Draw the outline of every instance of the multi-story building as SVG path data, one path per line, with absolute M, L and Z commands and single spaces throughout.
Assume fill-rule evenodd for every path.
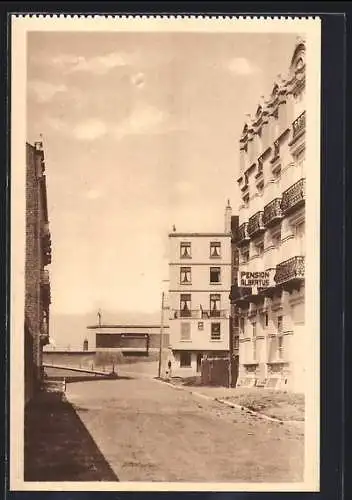
M 172 376 L 191 376 L 201 371 L 201 361 L 204 356 L 213 357 L 229 356 L 229 332 L 230 304 L 229 297 L 231 285 L 231 209 L 229 202 L 225 211 L 225 227 L 223 232 L 213 233 L 184 233 L 175 231 L 169 234 L 170 255 L 169 270 L 169 323 L 170 341 L 172 352 Z
M 240 141 L 240 170 L 238 178 L 239 208 L 239 226 L 235 242 L 239 249 L 239 269 L 238 282 L 232 288 L 231 299 L 239 315 L 239 359 L 240 363 L 239 384 L 244 385 L 254 385 L 283 388 L 295 391 L 303 391 L 305 369 L 302 352 L 305 332 L 305 133 L 306 114 L 305 105 L 305 43 L 300 39 L 296 45 L 286 79 L 279 76 L 268 99 L 260 102 L 254 116 L 247 119 Z
M 42 356 L 43 346 L 49 342 L 49 308 L 51 301 L 51 296 L 49 272 L 45 267 L 51 263 L 51 237 L 49 228 L 45 168 L 43 146 L 41 142 L 36 142 L 35 145 L 26 144 L 26 246 L 25 269 L 25 313 L 24 336 L 25 368 L 25 401 L 28 402 L 39 385 L 42 377 Z

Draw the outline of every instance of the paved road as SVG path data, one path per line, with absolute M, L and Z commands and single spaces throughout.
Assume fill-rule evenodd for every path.
M 107 461 L 121 481 L 142 481 L 233 482 L 279 482 L 302 481 L 304 439 L 299 430 L 278 424 L 261 420 L 237 410 L 227 408 L 216 402 L 198 398 L 188 392 L 175 389 L 158 381 L 147 379 L 105 380 L 70 384 L 67 389 L 69 399 Z

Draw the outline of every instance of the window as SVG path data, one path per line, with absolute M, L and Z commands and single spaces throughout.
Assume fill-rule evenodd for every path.
M 241 334 L 243 334 L 244 336 L 245 330 L 245 319 L 246 318 L 242 317 L 240 319 L 240 330 Z
M 281 230 L 272 234 L 272 242 L 275 247 L 278 247 L 281 243 Z
M 249 203 L 249 193 L 247 193 L 242 199 L 243 201 L 243 203 L 246 207 Z
M 263 192 L 264 188 L 264 183 L 262 182 L 258 184 L 257 187 L 258 193 L 261 194 Z
M 248 262 L 249 260 L 249 248 L 248 246 L 241 248 L 241 262 L 244 263 Z
M 279 333 L 281 333 L 283 328 L 283 318 L 282 316 L 278 316 L 277 321 L 277 328 Z
M 263 313 L 262 315 L 261 313 L 261 324 L 263 328 L 266 328 L 268 325 L 268 315 L 267 313 Z
M 191 353 L 186 351 L 184 351 L 180 353 L 180 367 L 191 367 Z
M 296 226 L 296 232 L 297 244 L 297 248 L 299 248 L 300 254 L 300 255 L 304 256 L 305 254 L 305 223 L 303 222 L 297 225 Z
M 191 258 L 191 243 L 189 242 L 181 242 L 180 247 L 180 257 L 183 258 Z
M 191 294 L 181 294 L 180 299 L 180 316 L 183 317 L 190 317 L 191 315 Z
M 239 349 L 239 339 L 236 335 L 236 337 L 234 337 L 234 349 L 237 350 Z
M 220 267 L 211 267 L 210 270 L 210 283 L 220 283 L 221 279 L 221 271 Z
M 187 341 L 191 339 L 191 324 L 187 322 L 181 322 L 181 333 L 180 337 L 182 341 Z
M 257 357 L 257 341 L 256 326 L 257 326 L 255 321 L 252 325 L 252 333 L 253 351 L 253 360 L 255 361 Z
M 220 340 L 221 338 L 221 336 L 220 323 L 212 323 L 211 326 L 211 340 Z
M 210 297 L 210 316 L 213 317 L 220 317 L 220 294 L 211 294 Z
M 180 272 L 180 283 L 183 284 L 191 284 L 191 267 L 181 267 Z
M 221 257 L 221 242 L 211 242 L 210 245 L 210 257 L 213 258 L 217 258 Z
M 204 330 L 204 322 L 202 321 L 200 322 L 198 322 L 198 330 Z
M 280 360 L 283 359 L 283 337 L 284 336 L 280 335 L 278 337 L 278 357 Z
M 265 242 L 261 241 L 260 242 L 256 244 L 256 254 L 259 256 L 263 255 L 264 251 L 264 243 Z

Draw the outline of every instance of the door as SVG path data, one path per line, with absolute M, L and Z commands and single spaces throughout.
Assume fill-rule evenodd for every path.
M 197 369 L 196 367 L 197 373 L 201 372 L 201 362 L 203 355 L 202 353 L 198 353 L 197 356 Z

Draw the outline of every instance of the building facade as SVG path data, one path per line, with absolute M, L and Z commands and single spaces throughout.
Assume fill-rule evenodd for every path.
M 240 170 L 237 182 L 240 203 L 238 208 L 239 226 L 235 240 L 239 250 L 239 270 L 238 279 L 232 286 L 231 299 L 239 318 L 239 385 L 253 385 L 284 389 L 300 392 L 304 390 L 305 376 L 304 347 L 305 325 L 305 127 L 306 120 L 305 99 L 305 42 L 299 39 L 294 51 L 286 79 L 279 76 L 268 99 L 262 98 L 254 116 L 247 119 L 240 141 Z
M 203 357 L 229 356 L 230 303 L 229 298 L 231 283 L 231 208 L 228 202 L 225 212 L 225 227 L 224 232 L 214 233 L 179 233 L 175 231 L 169 234 L 170 261 L 169 266 L 169 321 L 170 341 L 172 352 L 172 376 L 191 376 L 201 372 L 201 361 Z
M 37 142 L 33 145 L 26 143 L 26 244 L 25 267 L 25 318 L 24 331 L 25 373 L 25 403 L 29 401 L 40 384 L 42 375 L 42 360 L 43 346 L 49 342 L 49 309 L 51 301 L 51 291 L 49 273 L 47 267 L 51 262 L 51 236 L 49 228 L 45 166 L 43 147 L 42 142 Z
M 98 324 L 88 326 L 87 345 L 87 349 L 102 353 L 105 352 L 120 352 L 126 355 L 147 355 L 153 352 L 159 351 L 160 349 L 167 349 L 169 345 L 169 339 L 168 326 L 166 323 L 161 329 L 161 325 L 133 324 Z

